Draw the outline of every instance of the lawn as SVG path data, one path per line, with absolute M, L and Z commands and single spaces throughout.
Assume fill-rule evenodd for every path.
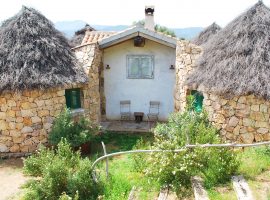
M 105 162 L 99 164 L 98 169 L 100 173 L 101 180 L 105 183 L 104 186 L 104 198 L 112 200 L 125 200 L 128 198 L 129 194 L 133 187 L 137 188 L 136 189 L 136 198 L 142 200 L 153 199 L 158 196 L 159 191 L 160 187 L 158 183 L 154 181 L 150 181 L 141 173 L 137 172 L 134 168 L 134 164 L 133 155 L 126 155 L 122 156 L 119 156 L 109 159 L 109 176 L 107 180 L 105 173 Z M 102 140 L 106 146 L 107 153 L 111 153 L 115 152 L 131 150 L 134 149 L 136 144 L 140 141 L 151 142 L 153 139 L 153 134 L 149 133 L 129 133 L 109 132 L 105 132 L 97 137 L 92 145 L 92 153 L 96 155 L 94 157 L 103 155 L 103 150 L 101 144 Z
M 148 182 L 148 179 L 134 170 L 132 155 L 127 155 L 123 156 L 119 156 L 109 160 L 109 171 L 110 175 L 108 180 L 104 181 L 108 184 L 105 185 L 104 194 L 105 199 L 118 200 L 127 199 L 128 196 L 134 185 L 137 188 L 139 196 L 137 198 L 142 200 L 153 199 L 158 195 L 159 189 L 159 184 L 156 182 Z M 239 150 L 238 155 L 240 162 L 239 174 L 243 174 L 248 182 L 252 191 L 254 196 L 257 199 L 270 199 L 270 152 L 264 147 L 255 147 L 253 148 L 247 148 L 244 150 Z M 151 133 L 141 134 L 132 133 L 132 134 L 125 133 L 107 132 L 97 138 L 95 146 L 99 146 L 96 150 L 99 155 L 103 155 L 103 151 L 100 142 L 102 141 L 105 143 L 108 153 L 129 150 L 133 149 L 137 142 L 141 139 L 147 141 L 152 141 L 153 137 Z M 233 188 L 232 183 L 228 183 L 228 184 L 215 187 L 207 190 L 210 199 L 217 200 L 236 200 L 237 198 Z M 99 165 L 102 179 L 105 180 L 105 162 Z

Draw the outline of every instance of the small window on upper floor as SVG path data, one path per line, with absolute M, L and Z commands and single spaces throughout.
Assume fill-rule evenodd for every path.
M 81 108 L 81 92 L 80 88 L 75 88 L 77 89 L 69 89 L 65 90 L 65 92 L 66 104 L 67 108 L 72 109 L 76 109 Z
M 128 55 L 127 58 L 127 78 L 132 79 L 153 79 L 154 77 L 154 56 L 150 55 Z

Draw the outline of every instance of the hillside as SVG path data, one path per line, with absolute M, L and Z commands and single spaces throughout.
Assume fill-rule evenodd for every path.
M 56 22 L 55 25 L 57 29 L 63 32 L 66 36 L 66 37 L 70 38 L 73 36 L 74 32 L 80 29 L 85 26 L 86 22 L 79 20 L 75 20 L 77 21 L 66 21 Z M 181 38 L 190 39 L 196 36 L 199 32 L 203 30 L 203 28 L 201 27 L 189 27 L 187 28 L 174 28 L 170 29 L 173 30 L 177 36 L 177 37 Z M 90 25 L 97 30 L 110 31 L 120 31 L 125 29 L 129 27 L 128 25 L 118 25 L 114 26 L 104 25 Z

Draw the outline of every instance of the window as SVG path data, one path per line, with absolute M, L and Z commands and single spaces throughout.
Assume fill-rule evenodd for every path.
M 153 79 L 154 77 L 154 56 L 148 55 L 128 55 L 127 58 L 127 77 L 131 79 Z
M 81 108 L 81 91 L 78 87 L 77 89 L 69 89 L 65 90 L 66 105 L 68 107 L 66 108 L 75 109 Z

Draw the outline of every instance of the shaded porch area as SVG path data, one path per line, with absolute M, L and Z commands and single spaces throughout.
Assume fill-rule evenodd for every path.
M 137 123 L 134 121 L 103 121 L 99 124 L 102 128 L 102 130 L 112 131 L 125 132 L 151 132 L 151 129 L 155 127 L 156 123 L 152 122 L 151 123 L 143 121 L 139 123 Z

